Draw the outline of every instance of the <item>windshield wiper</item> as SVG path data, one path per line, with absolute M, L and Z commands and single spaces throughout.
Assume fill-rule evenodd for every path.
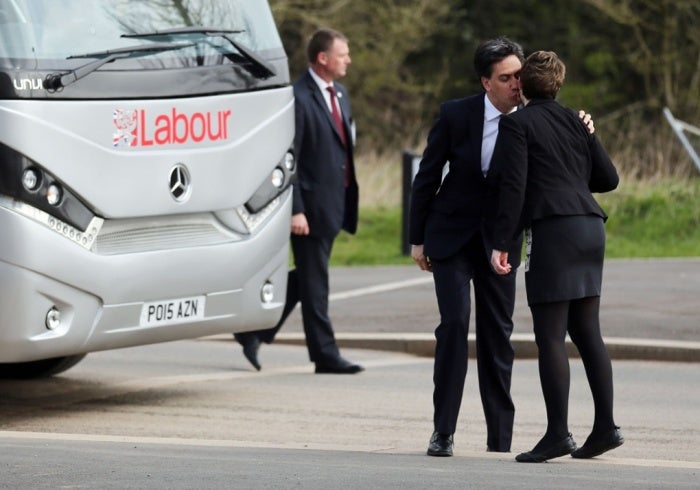
M 57 90 L 73 83 L 98 69 L 105 64 L 115 60 L 132 56 L 144 56 L 150 53 L 180 49 L 194 46 L 194 43 L 154 43 L 152 44 L 120 48 L 70 56 L 66 59 L 91 58 L 100 58 L 70 71 L 49 74 L 44 79 L 43 83 L 45 90 Z
M 232 38 L 229 34 L 237 34 L 245 31 L 242 30 L 227 30 L 198 26 L 181 27 L 142 33 L 128 34 L 124 34 L 120 37 L 130 38 L 165 37 L 172 37 L 185 34 L 200 34 L 207 37 L 219 37 L 224 39 L 234 47 L 250 64 L 250 66 L 244 64 L 244 68 L 254 76 L 261 79 L 266 79 L 276 75 L 276 71 L 264 61 L 258 57 L 244 45 Z M 224 54 L 227 58 L 234 62 L 238 61 L 225 52 Z

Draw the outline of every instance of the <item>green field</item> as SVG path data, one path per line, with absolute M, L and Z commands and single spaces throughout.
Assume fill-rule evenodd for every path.
M 688 179 L 666 179 L 655 181 L 622 181 L 618 189 L 612 193 L 595 195 L 599 202 L 609 216 L 606 226 L 607 232 L 607 258 L 676 257 L 700 256 L 700 178 Z M 401 253 L 402 210 L 398 207 L 373 206 L 361 208 L 357 235 L 352 236 L 343 232 L 335 242 L 331 260 L 333 266 L 408 264 L 412 261 Z
M 622 182 L 617 190 L 611 193 L 597 196 L 599 201 L 609 216 L 606 226 L 608 235 L 607 246 L 607 256 L 616 258 L 635 257 L 675 257 L 700 256 L 700 177 L 686 180 L 676 180 L 666 179 L 654 182 Z

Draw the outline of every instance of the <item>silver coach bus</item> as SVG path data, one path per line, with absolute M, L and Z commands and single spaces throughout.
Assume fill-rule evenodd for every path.
M 293 101 L 287 59 L 266 0 L 1 0 L 0 17 L 0 377 L 36 377 L 62 372 L 93 351 L 269 327 L 278 320 L 285 299 L 294 158 L 290 150 L 294 128 Z

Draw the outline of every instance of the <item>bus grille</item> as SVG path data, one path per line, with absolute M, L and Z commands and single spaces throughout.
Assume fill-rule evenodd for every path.
M 95 253 L 103 255 L 112 255 L 182 248 L 214 245 L 239 241 L 242 237 L 224 228 L 220 223 L 211 218 L 202 220 L 188 220 L 178 223 L 136 223 L 131 220 L 125 222 L 106 220 L 102 230 L 97 237 L 92 249 Z

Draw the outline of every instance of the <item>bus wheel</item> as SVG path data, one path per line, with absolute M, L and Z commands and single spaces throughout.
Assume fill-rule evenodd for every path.
M 0 378 L 5 379 L 29 379 L 47 377 L 60 373 L 74 366 L 84 358 L 87 354 L 81 354 L 70 356 L 46 359 L 28 362 L 16 363 L 0 363 Z

